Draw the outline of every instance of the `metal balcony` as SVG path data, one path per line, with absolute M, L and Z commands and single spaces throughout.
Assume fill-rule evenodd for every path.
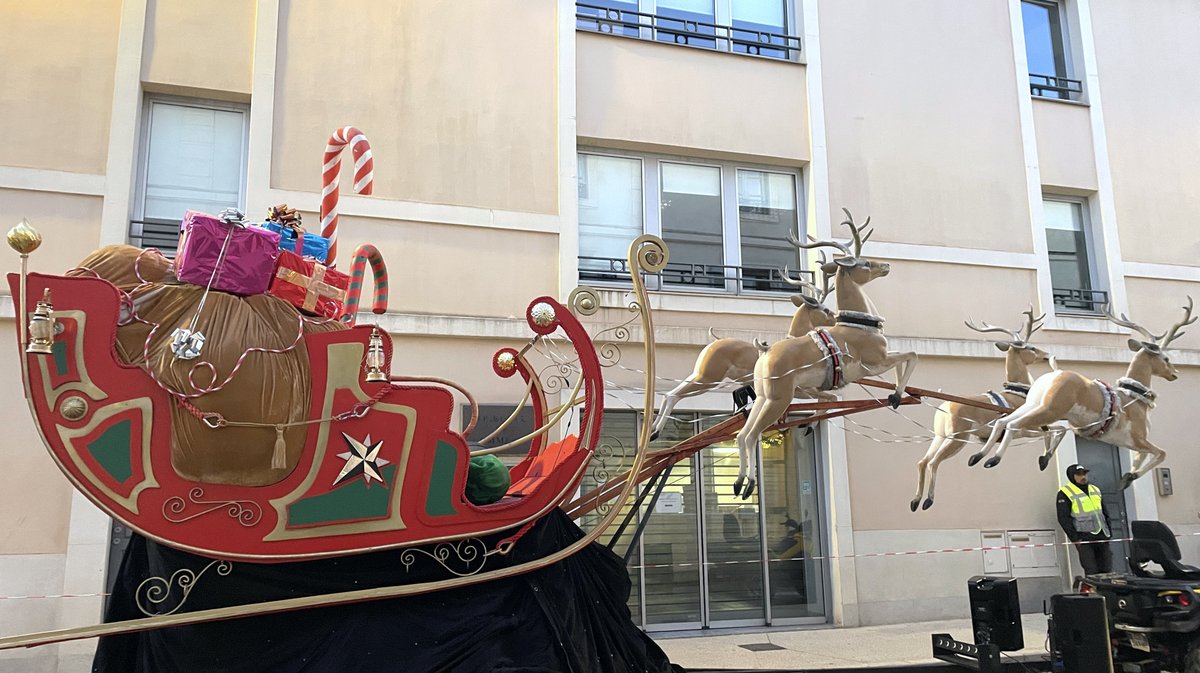
M 1069 288 L 1052 288 L 1054 305 L 1062 312 L 1100 315 L 1109 302 L 1109 295 L 1107 291 L 1087 289 Z
M 1065 100 L 1079 101 L 1082 97 L 1082 82 L 1078 80 L 1050 75 L 1029 73 L 1031 93 L 1037 97 Z
M 180 237 L 180 220 L 162 220 L 131 220 L 129 229 L 130 243 L 135 246 L 145 248 L 158 248 L 165 256 L 174 257 Z
M 686 19 L 675 18 L 629 10 L 577 2 L 577 28 L 581 30 L 637 38 L 729 52 L 753 55 L 784 60 L 798 60 L 801 49 L 800 37 L 748 28 L 733 27 Z
M 669 262 L 661 273 L 648 275 L 647 284 L 651 289 L 670 291 L 684 291 L 691 290 L 728 293 L 738 295 L 758 293 L 777 293 L 796 294 L 798 289 L 784 281 L 779 269 L 767 267 L 697 264 L 682 262 Z M 626 259 L 579 256 L 579 278 L 581 282 L 629 285 L 629 268 Z M 815 274 L 811 271 L 793 272 L 793 277 L 801 277 L 810 282 L 814 282 Z

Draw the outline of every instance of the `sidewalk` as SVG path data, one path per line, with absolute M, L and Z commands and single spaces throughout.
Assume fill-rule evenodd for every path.
M 970 619 L 953 620 L 848 628 L 824 628 L 793 630 L 780 630 L 724 635 L 674 636 L 670 634 L 654 634 L 654 639 L 670 657 L 671 661 L 689 670 L 805 670 L 897 666 L 937 663 L 931 656 L 931 633 L 948 633 L 959 641 L 973 642 Z M 1023 615 L 1025 650 L 1008 654 L 1024 659 L 1045 654 L 1047 623 L 1044 614 Z

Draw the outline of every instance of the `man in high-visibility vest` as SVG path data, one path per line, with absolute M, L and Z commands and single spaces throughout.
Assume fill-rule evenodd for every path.
M 1056 504 L 1058 521 L 1070 541 L 1074 543 L 1082 566 L 1086 575 L 1112 572 L 1112 553 L 1108 542 L 1111 538 L 1111 534 L 1108 517 L 1102 505 L 1100 488 L 1088 482 L 1088 469 L 1078 464 L 1067 467 L 1067 483 L 1058 491 Z

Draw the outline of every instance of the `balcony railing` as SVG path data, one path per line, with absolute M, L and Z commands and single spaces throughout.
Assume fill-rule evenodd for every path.
M 131 220 L 130 225 L 130 241 L 132 245 L 144 248 L 155 247 L 169 257 L 173 257 L 178 245 L 180 234 L 180 220 L 167 221 L 163 220 Z
M 726 292 L 734 294 L 759 293 L 797 293 L 797 288 L 784 281 L 780 269 L 764 267 L 681 263 L 671 262 L 659 274 L 649 274 L 647 284 L 651 289 L 668 290 L 692 290 Z M 626 259 L 579 256 L 579 279 L 585 282 L 629 284 L 629 267 Z M 800 277 L 810 282 L 814 281 L 815 274 L 810 271 L 792 272 L 793 278 Z
M 1056 307 L 1064 312 L 1092 314 L 1102 314 L 1109 301 L 1109 295 L 1107 291 L 1087 289 L 1069 288 L 1052 288 L 1053 300 Z
M 694 20 L 677 18 L 585 3 L 577 3 L 577 28 L 581 30 L 667 42 L 675 44 L 788 60 L 797 60 L 801 50 L 800 37 L 749 28 L 726 26 Z
M 1082 98 L 1082 81 L 1050 75 L 1029 73 L 1031 93 L 1038 97 L 1077 101 Z

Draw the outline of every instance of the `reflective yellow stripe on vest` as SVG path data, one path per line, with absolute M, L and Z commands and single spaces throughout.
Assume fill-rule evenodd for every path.
M 1089 484 L 1087 494 L 1074 483 L 1068 483 L 1059 490 L 1071 499 L 1072 507 L 1072 516 L 1077 532 L 1094 534 L 1102 532 L 1106 535 L 1110 534 L 1103 512 L 1101 498 L 1101 491 L 1093 484 Z

